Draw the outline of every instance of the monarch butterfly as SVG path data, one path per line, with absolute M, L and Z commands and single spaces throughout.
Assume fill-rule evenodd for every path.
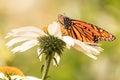
M 115 40 L 115 36 L 114 36 L 105 30 L 101 28 L 100 28 L 95 25 L 85 22 L 78 20 L 72 19 L 68 17 L 64 16 L 60 14 L 59 16 L 58 14 L 58 20 L 64 27 L 67 31 L 69 36 L 74 37 L 72 38 L 77 39 L 83 42 L 92 43 L 97 43 L 99 39 L 100 40 L 111 41 Z

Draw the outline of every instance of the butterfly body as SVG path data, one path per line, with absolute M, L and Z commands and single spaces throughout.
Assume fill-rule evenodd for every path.
M 105 30 L 96 26 L 96 25 L 91 24 L 83 21 L 72 19 L 68 17 L 61 15 L 58 16 L 58 21 L 62 24 L 67 31 L 69 36 L 74 37 L 72 38 L 77 39 L 83 42 L 94 43 L 96 43 L 100 40 L 111 41 L 115 40 L 115 37 L 111 34 Z

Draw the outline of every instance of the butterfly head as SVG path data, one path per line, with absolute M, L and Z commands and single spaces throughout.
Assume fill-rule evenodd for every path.
M 64 16 L 60 14 L 58 16 L 58 21 L 63 25 L 65 29 L 68 29 L 71 25 L 72 27 L 72 23 L 73 24 L 71 19 L 68 17 Z

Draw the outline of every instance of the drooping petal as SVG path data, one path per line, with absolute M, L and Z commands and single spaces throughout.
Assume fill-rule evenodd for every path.
M 31 37 L 29 38 L 35 38 L 41 35 L 37 34 L 39 33 L 29 32 L 25 32 L 13 33 L 12 32 L 7 34 L 9 35 L 7 36 L 12 37 L 29 37 L 27 38 Z
M 12 49 L 11 51 L 15 53 L 18 52 L 23 52 L 33 47 L 38 44 L 38 41 L 36 40 L 29 40 L 31 41 L 27 41 L 23 43 L 23 44 Z
M 83 52 L 83 53 L 92 58 L 96 60 L 98 58 L 95 56 L 91 53 L 87 51 L 82 47 L 81 48 L 82 44 L 81 46 L 76 44 L 75 43 L 74 48 L 77 49 L 79 51 Z
M 68 49 L 72 46 L 74 46 L 74 41 L 72 37 L 68 36 L 63 36 L 62 39 L 66 44 L 66 45 Z
M 57 66 L 59 64 L 60 60 L 60 54 L 59 56 L 56 52 L 54 56 L 55 60 L 53 60 L 53 65 Z
M 42 51 L 39 47 L 37 50 L 38 56 L 41 62 L 42 58 Z
M 99 47 L 96 46 L 96 47 L 85 44 L 85 43 L 78 40 L 74 40 L 75 43 L 74 48 L 75 48 L 80 51 L 81 51 L 88 56 L 96 60 L 97 59 L 96 55 L 100 54 L 100 53 L 103 49 Z
M 45 32 L 40 29 L 36 27 L 32 26 L 25 26 L 25 27 L 14 29 L 9 33 L 7 35 L 5 38 L 13 37 L 18 36 L 24 36 L 22 35 L 26 36 L 30 36 L 31 34 L 35 36 L 38 35 L 36 36 L 41 35 L 47 35 L 44 33 Z
M 28 40 L 33 40 L 35 38 L 23 37 L 18 37 L 14 38 L 7 43 L 6 45 L 9 47 L 13 46 L 14 44 L 20 42 Z
M 61 34 L 62 36 L 60 29 L 60 25 L 56 22 L 54 22 L 48 26 L 48 31 L 50 35 L 55 35 L 53 36 L 61 37 Z
M 41 33 L 45 34 L 44 33 L 41 29 L 34 26 L 24 26 L 26 27 L 16 28 L 18 29 L 14 29 L 11 31 L 15 33 L 22 32 L 27 32 L 25 31 L 29 32 L 33 32 L 43 34 Z

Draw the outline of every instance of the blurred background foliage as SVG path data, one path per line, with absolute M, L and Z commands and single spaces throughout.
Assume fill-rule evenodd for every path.
M 32 25 L 38 27 L 45 26 L 51 23 L 56 20 L 57 20 L 57 15 L 59 14 L 63 14 L 72 18 L 77 19 L 91 23 L 97 25 L 115 35 L 117 39 L 116 40 L 112 42 L 107 42 L 103 41 L 99 42 L 103 45 L 100 46 L 104 48 L 104 51 L 99 55 L 97 60 L 93 60 L 88 57 L 82 53 L 75 50 L 76 49 L 67 50 L 66 49 L 62 56 L 60 63 L 58 67 L 51 65 L 51 68 L 49 74 L 51 77 L 47 80 L 120 80 L 120 34 L 119 28 L 120 22 L 120 1 L 118 0 L 0 0 L 0 66 L 14 66 L 22 70 L 26 76 L 27 75 L 41 77 L 41 74 L 40 69 L 43 63 L 39 61 L 38 56 L 36 51 L 37 46 L 25 52 L 16 54 L 12 54 L 12 52 L 5 45 L 8 40 L 4 38 L 7 33 L 12 29 L 14 28 Z

